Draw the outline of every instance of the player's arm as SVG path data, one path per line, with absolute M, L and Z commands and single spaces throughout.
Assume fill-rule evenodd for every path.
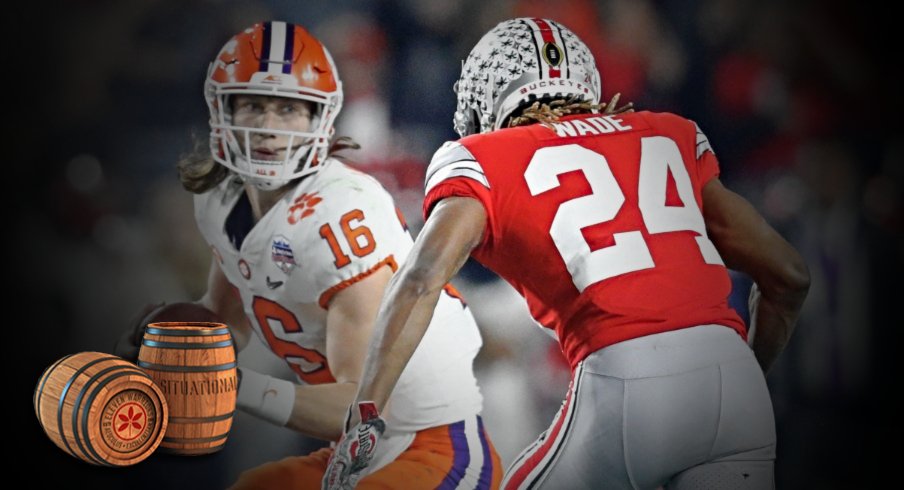
M 751 328 L 755 332 L 752 346 L 756 357 L 764 372 L 768 371 L 789 340 L 810 284 L 810 277 L 806 263 L 796 249 L 785 240 L 765 220 L 748 201 L 723 186 L 719 179 L 713 178 L 704 187 L 702 192 L 704 216 L 708 235 L 717 248 L 727 267 L 741 271 L 751 276 L 755 283 L 751 296 L 750 307 Z
M 480 201 L 465 197 L 450 197 L 439 202 L 419 235 L 409 256 L 390 282 L 379 310 L 356 401 L 373 401 L 382 410 L 401 374 L 427 329 L 440 293 L 445 285 L 465 262 L 471 251 L 480 243 L 486 224 L 486 213 Z M 353 414 L 350 427 L 357 422 L 357 414 Z
M 206 293 L 196 302 L 217 314 L 230 328 L 237 351 L 242 350 L 249 343 L 251 332 L 251 327 L 240 298 L 232 285 L 223 273 L 216 259 L 212 257 Z
M 393 272 L 388 265 L 381 267 L 373 273 L 336 293 L 331 300 L 327 312 L 326 341 L 326 355 L 335 383 L 315 385 L 297 385 L 294 405 L 287 426 L 293 429 L 311 436 L 327 440 L 338 440 L 342 434 L 346 409 L 353 400 L 362 371 L 380 301 Z

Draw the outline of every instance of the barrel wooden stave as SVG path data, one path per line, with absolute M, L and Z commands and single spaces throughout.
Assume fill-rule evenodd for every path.
M 146 370 L 159 386 L 167 399 L 170 416 L 167 432 L 161 446 L 161 450 L 176 454 L 191 455 L 210 454 L 223 448 L 228 437 L 235 408 L 237 385 L 236 358 L 231 336 L 224 324 L 205 322 L 162 322 L 150 324 L 145 334 L 139 353 L 139 366 Z

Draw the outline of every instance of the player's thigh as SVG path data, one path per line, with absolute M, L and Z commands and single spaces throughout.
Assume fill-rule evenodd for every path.
M 361 479 L 356 488 L 370 490 L 403 488 L 416 490 L 437 488 L 442 484 L 453 465 L 452 453 L 445 451 L 433 451 L 417 448 L 409 448 L 387 465 Z
M 642 488 L 659 486 L 687 469 L 713 463 L 713 469 L 700 474 L 727 475 L 736 468 L 750 467 L 750 471 L 739 471 L 740 475 L 756 475 L 757 481 L 769 476 L 775 455 L 775 432 L 771 401 L 759 366 L 751 356 L 675 375 L 626 381 L 625 406 L 626 461 L 634 483 Z
M 285 458 L 281 460 L 261 465 L 243 472 L 230 490 L 256 490 L 289 488 L 303 490 L 319 490 L 332 450 L 328 448 L 323 448 L 306 456 Z
M 572 415 L 561 422 L 565 431 L 564 437 L 556 437 L 552 429 L 546 439 L 547 455 L 542 458 L 535 458 L 524 468 L 510 470 L 510 480 L 518 480 L 518 471 L 525 482 L 511 488 L 527 488 L 533 486 L 552 489 L 635 488 L 655 488 L 665 483 L 677 473 L 713 459 L 712 450 L 719 435 L 723 387 L 720 367 L 716 365 L 677 374 L 627 380 L 586 371 L 580 372 L 574 393 L 575 402 Z M 749 449 L 756 446 L 749 445 L 740 449 Z
M 538 440 L 519 455 L 507 471 L 503 484 L 504 489 L 546 488 L 551 489 L 631 489 L 631 483 L 625 469 L 622 431 L 624 382 L 620 379 L 588 373 L 577 367 L 572 384 L 561 409 L 550 427 Z

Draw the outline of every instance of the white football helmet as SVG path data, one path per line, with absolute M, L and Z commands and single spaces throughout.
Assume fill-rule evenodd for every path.
M 214 159 L 258 187 L 264 189 L 276 189 L 295 179 L 318 171 L 325 162 L 334 130 L 334 121 L 341 108 L 343 95 L 335 64 L 326 48 L 302 27 L 290 23 L 273 21 L 258 23 L 238 34 L 228 41 L 210 66 L 205 84 L 205 94 L 210 112 L 210 147 Z M 238 94 L 268 95 L 304 100 L 314 104 L 310 131 L 304 132 L 242 127 L 233 125 L 229 97 Z M 253 133 L 277 134 L 289 137 L 284 158 L 275 160 L 252 159 L 249 142 Z
M 589 48 L 571 31 L 555 21 L 537 18 L 517 18 L 502 22 L 485 34 L 473 49 L 463 64 L 461 76 L 454 88 L 457 95 L 457 108 L 453 121 L 456 132 L 461 136 L 498 129 L 512 112 L 526 104 L 542 98 L 574 98 L 597 104 L 601 95 L 600 76 Z

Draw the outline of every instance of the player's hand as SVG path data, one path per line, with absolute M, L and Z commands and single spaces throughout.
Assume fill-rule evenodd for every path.
M 149 319 L 153 317 L 166 304 L 162 302 L 160 303 L 145 305 L 133 318 L 128 329 L 123 333 L 117 341 L 114 347 L 114 355 L 118 356 L 130 362 L 136 363 L 142 339 Z
M 359 402 L 358 407 L 360 415 L 360 421 L 353 428 L 347 429 L 353 419 L 350 406 L 346 424 L 346 431 L 332 455 L 322 482 L 322 490 L 342 490 L 353 489 L 362 475 L 362 471 L 367 468 L 374 456 L 378 441 L 385 430 L 385 421 L 379 415 L 377 408 L 373 402 Z
M 607 104 L 603 104 L 604 108 L 603 115 L 614 115 L 624 113 L 629 113 L 634 112 L 633 102 L 630 102 L 621 107 L 617 105 L 620 98 L 621 93 L 616 93 Z

